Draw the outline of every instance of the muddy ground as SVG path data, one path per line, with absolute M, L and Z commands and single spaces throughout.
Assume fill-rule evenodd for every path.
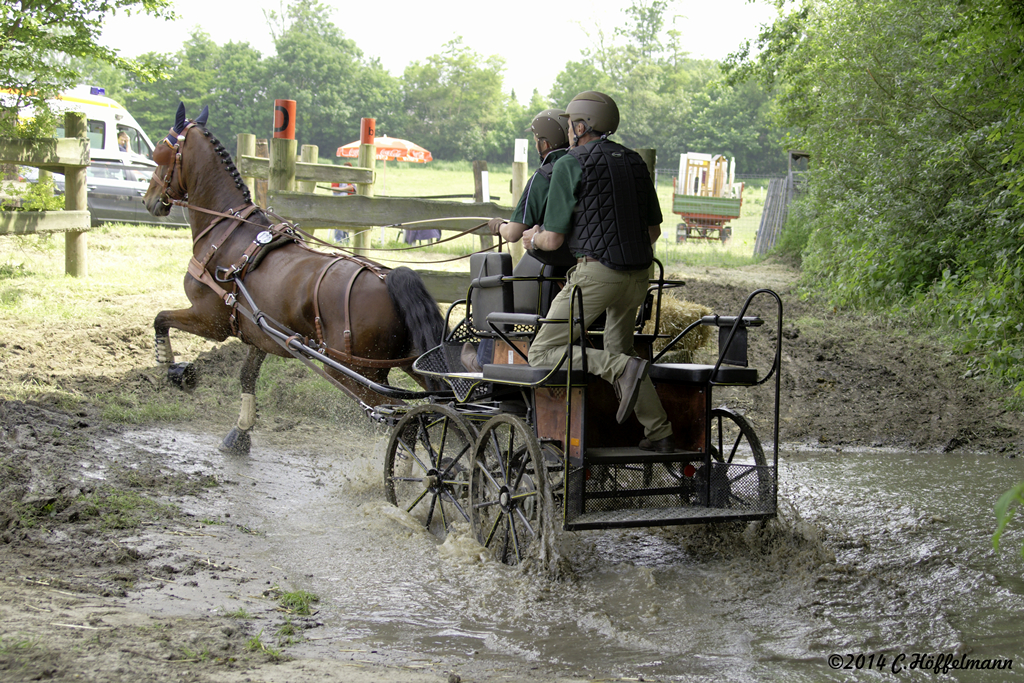
M 152 366 L 150 322 L 155 311 L 128 312 L 118 329 L 97 328 L 84 322 L 61 329 L 29 329 L 0 340 L 1 371 L 24 383 L 65 388 L 81 398 L 70 403 L 62 392 L 40 393 L 38 400 L 0 402 L 0 679 L 7 681 L 54 680 L 119 681 L 419 681 L 557 679 L 525 663 L 520 668 L 451 667 L 445 662 L 332 642 L 330 649 L 315 648 L 319 624 L 314 603 L 308 613 L 283 599 L 302 586 L 302 576 L 288 576 L 266 554 L 266 539 L 232 514 L 232 503 L 244 499 L 258 482 L 209 446 L 209 462 L 175 463 L 175 441 L 184 434 L 223 435 L 237 416 L 237 371 L 243 352 L 239 342 L 202 346 L 198 359 L 203 390 L 185 396 Z M 785 305 L 780 443 L 820 448 L 890 447 L 902 450 L 989 452 L 1016 458 L 1024 449 L 1021 415 L 1005 409 L 1006 390 L 968 373 L 965 358 L 952 356 L 938 341 L 874 319 L 805 303 L 792 290 L 795 273 L 782 264 L 765 264 L 737 271 L 686 271 L 684 297 L 725 313 L 734 312 L 752 286 L 770 286 L 781 292 Z M 253 449 L 299 444 L 322 455 L 310 468 L 330 468 L 331 452 L 363 450 L 369 459 L 383 434 L 353 407 L 331 415 L 283 400 L 262 403 Z M 137 404 L 195 401 L 197 418 L 169 425 L 154 416 L 141 424 L 117 424 L 90 398 L 116 390 L 129 392 Z M 228 614 L 222 606 L 240 600 L 246 609 Z M 764 368 L 765 347 L 755 347 L 756 364 Z

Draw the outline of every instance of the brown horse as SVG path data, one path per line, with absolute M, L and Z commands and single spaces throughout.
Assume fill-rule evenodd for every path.
M 311 250 L 288 223 L 274 222 L 254 204 L 227 150 L 207 130 L 208 107 L 193 121 L 187 120 L 183 103 L 169 135 L 159 143 L 152 157 L 158 165 L 143 201 L 152 215 L 167 215 L 173 201 L 187 206 L 194 246 L 184 286 L 191 308 L 159 312 L 154 321 L 157 361 L 177 370 L 168 332 L 171 327 L 219 342 L 236 335 L 250 347 L 241 371 L 242 405 L 237 426 L 225 437 L 220 449 L 237 453 L 248 453 L 255 416 L 255 384 L 266 353 L 287 357 L 295 355 L 257 324 L 245 295 L 278 330 L 371 381 L 363 382 L 328 366 L 323 371 L 366 409 L 387 400 L 371 386 L 386 384 L 390 369 L 396 366 L 411 374 L 412 360 L 441 341 L 445 322 L 418 275 L 407 268 L 388 269 L 365 259 Z

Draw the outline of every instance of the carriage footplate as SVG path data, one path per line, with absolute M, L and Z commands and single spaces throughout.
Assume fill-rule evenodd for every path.
M 572 468 L 566 481 L 565 528 L 572 530 L 660 526 L 740 520 L 756 520 L 774 516 L 776 509 L 776 480 L 774 466 L 739 465 L 712 461 L 709 468 L 704 454 L 698 452 L 654 453 L 637 449 L 588 449 L 583 467 Z

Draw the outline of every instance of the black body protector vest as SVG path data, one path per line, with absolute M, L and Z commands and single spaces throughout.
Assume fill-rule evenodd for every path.
M 530 250 L 530 254 L 539 261 L 553 268 L 552 272 L 545 274 L 561 276 L 571 267 L 576 265 L 576 259 L 565 241 L 556 251 L 545 251 L 537 249 Z M 557 160 L 556 155 L 549 153 L 542 164 L 534 174 L 544 176 L 550 183 L 554 165 Z
M 595 258 L 607 267 L 617 270 L 636 270 L 649 268 L 653 260 L 653 252 L 648 229 L 648 207 L 654 189 L 646 163 L 638 153 L 605 138 L 568 151 L 580 162 L 582 170 L 581 185 L 568 246 L 573 253 Z

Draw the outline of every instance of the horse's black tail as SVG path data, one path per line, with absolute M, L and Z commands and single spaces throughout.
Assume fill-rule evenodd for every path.
M 436 303 L 427 290 L 421 277 L 413 270 L 405 266 L 392 269 L 386 276 L 387 291 L 400 317 L 405 323 L 410 332 L 414 353 L 422 354 L 439 345 L 447 332 L 445 322 Z

